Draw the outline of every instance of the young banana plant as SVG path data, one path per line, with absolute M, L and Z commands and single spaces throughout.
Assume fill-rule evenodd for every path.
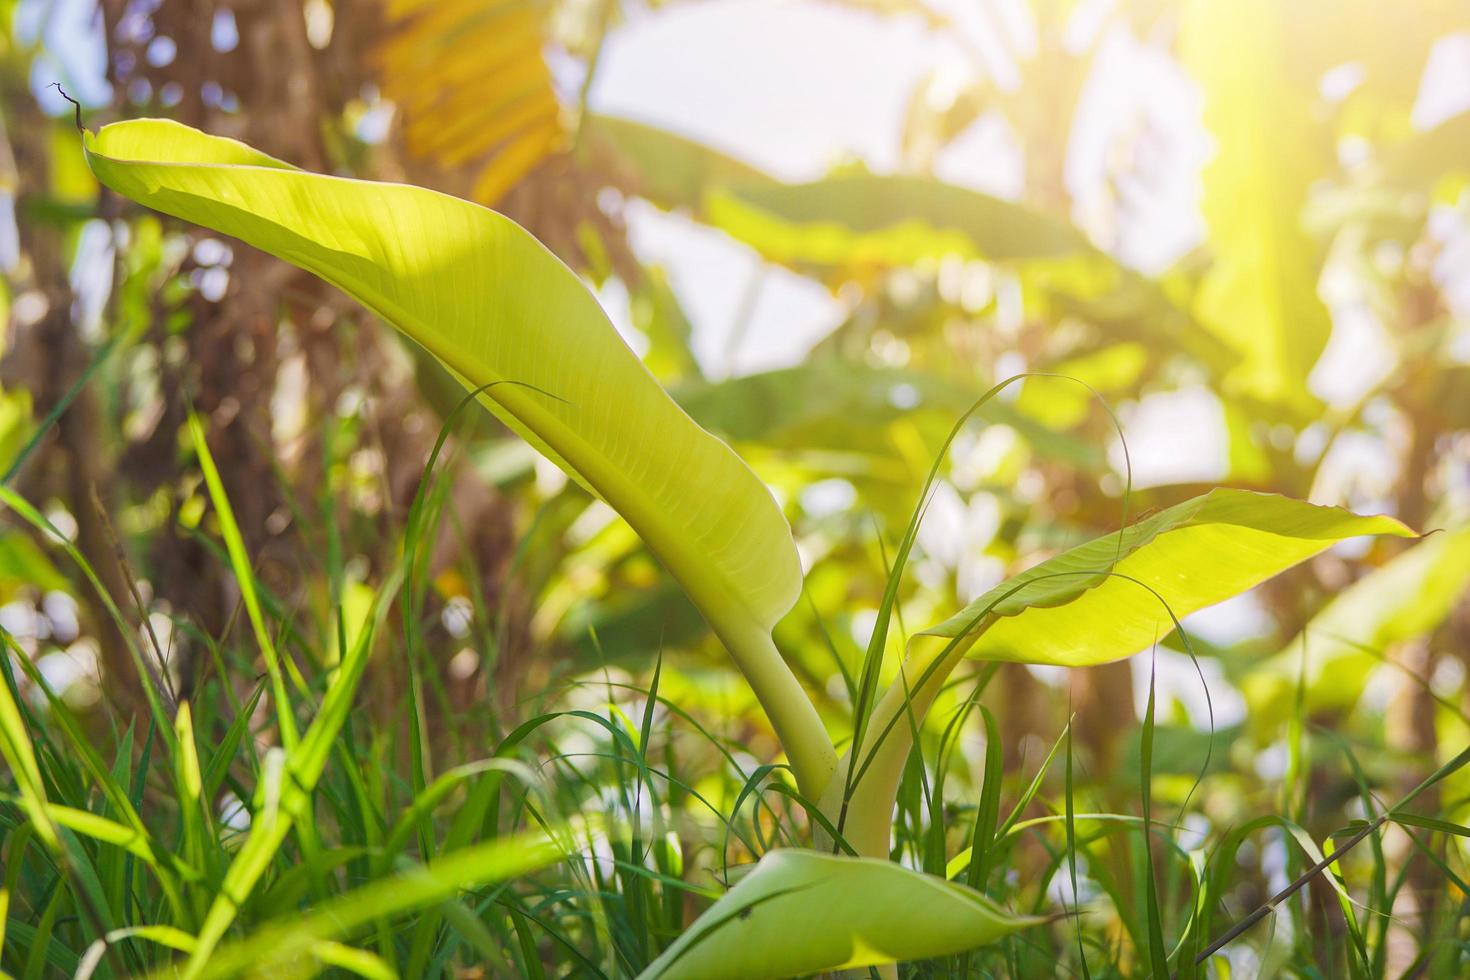
M 112 124 L 83 137 L 87 161 L 102 184 L 141 204 L 239 239 L 307 270 L 347 292 L 438 359 L 469 388 L 484 386 L 484 406 L 627 520 L 694 602 L 750 684 L 784 749 L 798 786 L 860 856 L 773 851 L 648 968 L 648 977 L 773 977 L 943 955 L 994 940 L 1038 921 L 1004 912 L 975 890 L 887 863 L 895 793 L 916 732 L 945 679 L 965 656 L 1039 664 L 1088 665 L 1132 655 L 1168 632 L 1178 617 L 1237 593 L 1349 536 L 1413 533 L 1389 517 L 1365 517 L 1269 495 L 1219 489 L 1052 559 L 993 590 L 953 617 L 915 636 L 896 681 L 878 698 L 873 670 L 859 703 L 852 748 L 841 762 L 817 709 L 773 644 L 772 629 L 800 595 L 801 570 L 789 527 L 767 488 L 727 446 L 694 423 L 666 394 L 626 345 L 579 278 L 518 225 L 493 211 L 430 190 L 307 173 L 241 144 L 162 119 Z M 886 623 L 873 643 L 881 654 Z

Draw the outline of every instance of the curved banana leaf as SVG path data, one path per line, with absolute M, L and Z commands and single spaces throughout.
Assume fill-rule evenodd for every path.
M 1369 674 L 1382 664 L 1389 646 L 1430 632 L 1443 622 L 1470 584 L 1470 530 L 1469 526 L 1429 537 L 1368 574 L 1337 594 L 1283 650 L 1242 677 L 1240 685 L 1251 709 L 1251 719 L 1269 725 L 1284 719 L 1294 702 L 1306 657 L 1304 702 L 1307 712 L 1350 709 L 1363 692 Z
M 968 653 L 974 658 L 1065 666 L 1090 666 L 1133 655 L 1166 636 L 1174 628 L 1168 609 L 1179 618 L 1240 593 L 1345 539 L 1363 535 L 1416 536 L 1407 526 L 1388 516 L 1359 516 L 1340 508 L 1318 506 L 1284 496 L 1221 488 L 1169 508 L 1123 529 L 1062 553 L 995 587 L 955 616 L 921 633 L 920 637 L 951 639 L 976 632 L 980 635 Z M 997 617 L 987 629 L 979 629 L 987 615 Z
M 785 849 L 768 852 L 751 872 L 694 923 L 640 976 L 642 980 L 763 980 L 948 955 L 983 945 L 1048 920 L 1009 914 L 976 891 L 941 878 L 912 871 L 887 861 Z
M 473 384 L 512 380 L 486 393 L 491 410 L 625 516 L 695 597 L 729 596 L 767 628 L 788 610 L 799 593 L 800 569 L 788 527 L 766 488 L 727 447 L 694 424 L 659 387 L 620 338 L 590 292 L 558 259 L 509 219 L 465 201 L 407 185 L 364 182 L 302 172 L 241 144 L 164 120 L 139 120 L 109 125 L 85 140 L 91 167 L 105 184 L 139 203 L 234 236 L 300 266 L 352 294 Z
M 839 267 L 876 263 L 901 265 L 949 255 L 1000 260 L 1065 259 L 1094 250 L 1077 229 L 1015 203 L 923 177 L 844 174 L 805 184 L 775 184 L 717 189 L 705 203 L 710 222 L 752 246 L 772 261 L 795 265 Z
M 171 121 L 145 119 L 114 124 L 83 136 L 88 162 L 102 183 L 139 203 L 238 238 L 316 274 L 361 301 L 445 364 L 461 380 L 475 386 L 504 381 L 483 394 L 487 408 L 625 517 L 701 609 L 768 706 L 781 702 L 772 719 L 788 747 L 799 729 L 825 743 L 824 732 L 770 642 L 770 628 L 793 604 L 800 591 L 800 565 L 788 525 L 767 489 L 727 446 L 700 428 L 669 398 L 623 341 L 578 277 L 517 224 L 483 207 L 418 187 L 346 179 L 303 172 L 233 140 L 210 136 Z

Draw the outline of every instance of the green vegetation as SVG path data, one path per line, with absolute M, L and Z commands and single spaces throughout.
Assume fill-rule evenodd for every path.
M 0 973 L 8 977 L 509 976 L 552 978 L 1459 976 L 1470 962 L 1470 719 L 1464 642 L 1470 635 L 1470 414 L 1455 259 L 1467 238 L 1463 112 L 1428 126 L 1400 74 L 1466 23 L 1434 7 L 1386 53 L 1362 9 L 1195 2 L 1102 15 L 1194 76 L 1219 150 L 1203 171 L 1203 242 L 1160 274 L 1124 262 L 1058 200 L 1068 129 L 1042 124 L 1058 100 L 1080 117 L 1087 66 L 1106 44 L 1061 40 L 1077 13 L 1028 12 L 1044 43 L 1018 62 L 1015 86 L 949 78 L 924 80 L 905 115 L 902 173 L 845 166 L 794 184 L 672 131 L 592 112 L 588 93 L 623 8 L 547 16 L 516 5 L 389 3 L 366 69 L 404 116 L 387 144 L 354 130 L 368 104 L 312 105 L 313 136 L 215 98 L 212 121 L 275 152 L 159 117 L 165 96 L 122 83 L 150 77 L 109 19 L 108 68 L 127 118 L 78 134 L 13 91 L 1 105 L 39 120 L 17 143 L 22 253 L 3 294 L 16 338 L 0 375 L 0 643 Z M 843 315 L 799 363 L 763 372 L 713 367 L 679 290 L 629 243 L 641 207 L 740 242 L 757 271 L 728 340 L 734 351 L 776 272 L 825 286 Z M 939 179 L 936 155 L 983 118 L 1006 120 L 1026 145 L 1027 188 L 1003 198 Z M 1312 379 L 1349 334 L 1354 302 L 1386 323 L 1393 356 L 1347 399 Z M 1197 447 L 1140 445 L 1150 406 L 1204 415 L 1173 437 L 1219 444 L 1215 468 L 1169 469 Z M 282 28 L 339 57 L 331 5 L 312 2 Z M 587 68 L 575 105 L 559 90 L 542 50 L 549 38 Z M 835 13 L 964 32 L 919 4 Z M 41 50 L 12 27 L 0 59 L 22 81 Z M 283 24 L 237 11 L 252 45 Z M 1362 76 L 1338 96 L 1328 76 L 1347 62 Z M 458 85 L 504 97 L 440 104 Z M 1312 35 L 1340 15 L 1340 46 Z

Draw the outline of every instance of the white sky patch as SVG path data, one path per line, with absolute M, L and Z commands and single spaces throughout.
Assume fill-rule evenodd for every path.
M 1419 93 L 1411 114 L 1411 121 L 1418 129 L 1429 129 L 1470 108 L 1470 34 L 1458 33 L 1441 38 L 1433 46 L 1426 64 Z
M 1198 202 L 1201 193 L 1200 174 L 1211 153 L 1211 141 L 1201 121 L 1202 97 L 1198 88 L 1168 53 L 1140 42 L 1121 26 L 1112 28 L 1102 42 L 1077 107 L 1065 167 L 1066 184 L 1074 200 L 1073 219 L 1119 259 L 1147 273 L 1160 273 L 1203 240 L 1205 229 Z
M 1141 488 L 1185 482 L 1219 482 L 1228 473 L 1228 436 L 1220 403 L 1209 390 L 1196 387 L 1152 394 L 1119 412 L 1132 466 L 1134 487 Z M 1123 446 L 1115 440 L 1110 448 L 1110 463 L 1118 473 L 1125 472 Z
M 743 157 L 787 181 L 811 180 L 822 176 L 835 161 L 855 157 L 882 173 L 897 165 L 898 135 L 908 95 L 946 43 L 914 17 L 867 15 L 826 5 L 783 3 L 778 0 L 717 0 L 708 3 L 671 8 L 631 23 L 608 38 L 591 100 L 598 112 L 631 116 L 719 146 L 740 148 Z
M 1333 408 L 1345 408 L 1355 404 L 1392 373 L 1397 363 L 1396 347 L 1380 320 L 1365 302 L 1353 302 L 1333 307 L 1332 328 L 1327 346 L 1307 379 L 1310 391 Z
M 1467 338 L 1466 322 L 1470 322 L 1470 194 L 1462 194 L 1457 206 L 1437 206 L 1432 209 L 1429 220 L 1430 237 L 1441 245 L 1434 263 L 1433 272 L 1436 283 L 1442 289 L 1447 306 L 1461 322 L 1461 338 Z M 1470 361 L 1470 339 L 1459 339 L 1460 347 L 1451 346 L 1451 355 L 1462 362 Z
M 1005 118 L 997 113 L 988 113 L 980 117 L 940 151 L 934 162 L 934 175 L 942 181 L 1009 200 L 1019 200 L 1025 187 L 1025 159 Z
M 7 190 L 0 190 L 0 271 L 12 273 L 16 270 L 20 252 L 18 226 L 16 222 L 13 193 Z
M 857 502 L 857 493 L 852 484 L 846 480 L 833 478 L 818 481 L 807 486 L 800 491 L 800 502 L 804 511 L 815 517 L 829 517 L 845 512 Z
M 824 287 L 812 280 L 761 261 L 754 251 L 721 233 L 682 216 L 665 213 L 636 200 L 630 203 L 626 214 L 630 243 L 641 260 L 668 268 L 672 287 L 694 327 L 693 350 L 702 368 L 713 377 L 744 374 L 787 366 L 803 359 L 812 346 L 840 323 L 845 309 Z M 759 289 L 752 303 L 746 292 L 752 288 Z
M 43 110 L 53 115 L 71 114 L 72 108 L 56 91 L 47 91 L 52 82 L 60 82 L 71 96 L 90 106 L 104 105 L 111 97 L 111 87 L 105 76 L 105 45 L 101 30 L 101 14 L 98 5 L 90 0 L 22 0 L 15 13 L 16 35 L 23 44 L 41 41 L 42 49 L 33 62 L 30 81 L 31 88 Z
M 620 278 L 614 276 L 607 278 L 599 288 L 595 290 L 599 303 L 624 341 L 641 360 L 648 352 L 650 344 L 647 336 L 633 324 L 629 293 L 626 286 Z
M 968 0 L 933 0 L 931 6 L 950 21 L 971 57 L 979 60 L 989 81 L 1005 92 L 1015 91 L 1021 84 L 1021 72 L 1019 62 L 1033 55 L 1036 47 L 1035 24 L 1030 10 L 1019 0 L 998 0 L 992 3 L 975 3 Z
M 1262 604 L 1256 591 L 1252 590 L 1238 595 L 1196 612 L 1185 618 L 1183 624 L 1186 632 L 1216 644 L 1227 645 L 1265 635 L 1272 627 L 1272 619 Z
M 1184 654 L 1160 648 L 1154 653 L 1145 653 L 1135 659 L 1132 677 L 1136 711 L 1141 719 L 1146 712 L 1150 682 L 1150 657 L 1153 657 L 1156 716 L 1173 699 L 1185 706 L 1190 721 L 1196 728 L 1208 730 L 1212 712 L 1215 730 L 1237 724 L 1245 718 L 1246 707 L 1243 697 L 1228 681 L 1218 660 L 1207 658 L 1192 659 Z M 1224 743 L 1216 746 L 1217 751 L 1226 751 Z
M 1378 513 L 1384 511 L 1397 475 L 1397 469 L 1392 454 L 1380 439 L 1365 432 L 1347 431 L 1337 437 L 1318 466 L 1308 499 L 1312 503 L 1331 506 L 1348 506 L 1361 513 Z
M 956 590 L 962 601 L 969 602 L 1000 582 L 1005 567 L 999 560 L 984 553 L 1000 528 L 1002 513 L 998 501 L 990 494 L 978 494 L 965 501 L 951 484 L 942 481 L 936 487 L 918 532 L 918 544 L 927 558 L 954 572 L 956 580 Z
M 114 254 L 109 226 L 98 218 L 85 222 L 80 232 L 70 272 L 70 284 L 76 296 L 73 319 L 81 336 L 89 342 L 99 341 L 102 333 L 102 316 L 111 291 L 114 268 Z

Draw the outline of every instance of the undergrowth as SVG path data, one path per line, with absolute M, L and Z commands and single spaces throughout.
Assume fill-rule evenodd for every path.
M 329 619 L 291 607 L 257 578 L 197 425 L 191 428 L 214 508 L 210 546 L 240 582 L 241 604 L 225 636 L 201 636 L 210 664 L 186 701 L 171 688 L 167 649 L 114 608 L 149 684 L 147 708 L 136 713 L 74 709 L 8 632 L 0 719 L 9 770 L 0 802 L 0 853 L 4 859 L 0 965 L 10 976 L 271 975 L 618 977 L 637 975 L 750 863 L 770 848 L 810 842 L 814 807 L 800 797 L 785 766 L 761 763 L 750 719 L 723 714 L 697 657 L 651 650 L 641 673 L 609 665 L 562 678 L 507 710 L 497 698 L 455 708 L 425 664 L 444 660 L 421 554 L 444 518 L 447 480 L 431 458 L 391 569 L 376 582 L 370 608 L 350 622 L 340 593 L 347 578 L 337 529 L 322 521 L 323 576 L 334 592 Z M 951 680 L 954 708 L 935 720 L 910 758 L 900 792 L 892 856 L 907 866 L 968 883 L 1014 911 L 1046 916 L 1045 923 L 964 955 L 901 967 L 908 977 L 1191 976 L 1200 960 L 1214 976 L 1382 976 L 1404 968 L 1395 937 L 1418 935 L 1408 973 L 1449 977 L 1467 970 L 1465 862 L 1445 842 L 1470 832 L 1447 818 L 1460 801 L 1440 799 L 1437 813 L 1421 813 L 1422 791 L 1395 797 L 1396 765 L 1383 765 L 1383 747 L 1315 726 L 1299 707 L 1279 742 L 1291 756 L 1282 776 L 1263 778 L 1240 738 L 1158 703 L 1153 690 L 1117 773 L 1095 775 L 1081 764 L 1068 725 L 1048 744 L 1005 745 L 993 711 L 999 667 L 989 663 Z M 5 490 L 6 505 L 95 577 L 46 516 Z M 1428 868 L 1440 885 L 1436 900 L 1418 899 L 1421 921 L 1402 922 L 1391 913 Z M 1358 819 L 1321 831 L 1325 792 L 1345 793 Z M 1439 787 L 1470 758 L 1465 752 L 1442 764 L 1420 788 Z M 494 657 L 495 624 L 479 622 L 482 656 Z M 363 697 L 364 676 L 390 677 Z

